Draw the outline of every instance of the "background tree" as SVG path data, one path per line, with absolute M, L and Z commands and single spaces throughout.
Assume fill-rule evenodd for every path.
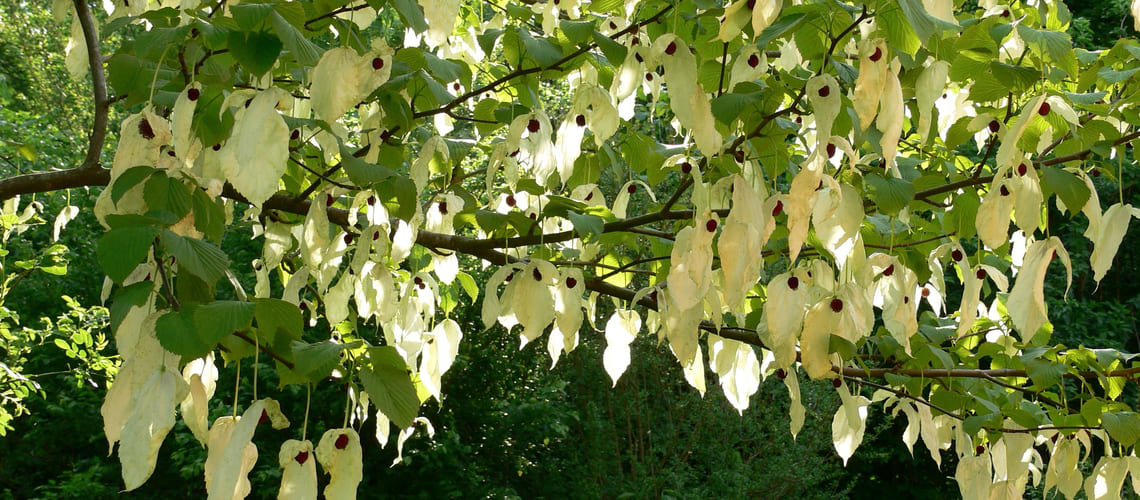
M 284 425 L 277 403 L 256 398 L 275 379 L 286 395 L 316 385 L 345 400 L 342 420 L 312 445 L 305 419 L 284 461 L 283 483 L 316 486 L 312 455 L 333 473 L 328 491 L 354 491 L 362 452 L 358 430 L 368 414 L 382 443 L 411 432 L 421 402 L 442 399 L 441 375 L 454 365 L 462 336 L 480 328 L 454 319 L 457 305 L 481 300 L 481 326 L 518 326 L 524 344 L 543 338 L 554 362 L 578 345 L 580 325 L 606 332 L 603 365 L 616 386 L 629 377 L 630 346 L 647 330 L 681 363 L 671 372 L 703 392 L 715 378 L 733 407 L 745 411 L 766 376 L 788 385 L 793 434 L 803 425 L 800 391 L 812 379 L 832 384 L 840 397 L 829 437 L 845 464 L 864 438 L 870 404 L 905 417 L 908 448 L 921 437 L 933 460 L 954 463 L 963 496 L 1017 495 L 1043 469 L 1044 488 L 1098 496 L 1116 493 L 1136 461 L 1131 451 L 1140 421 L 1124 391 L 1133 375 L 1132 356 L 1052 330 L 1044 292 L 1059 272 L 1067 290 L 1073 271 L 1102 283 L 1134 211 L 1125 198 L 1131 161 L 1134 41 L 1122 39 L 1103 53 L 1074 49 L 1066 33 L 1071 15 L 1062 3 L 969 6 L 946 2 L 668 4 L 650 1 L 537 4 L 279 3 L 180 5 L 115 4 L 101 32 L 123 42 L 101 47 L 87 4 L 57 2 L 57 18 L 72 22 L 67 64 L 74 77 L 91 71 L 94 109 L 87 154 L 74 169 L 32 172 L 0 181 L 2 196 L 108 184 L 92 210 L 107 229 L 95 252 L 112 290 L 111 321 L 123 366 L 103 408 L 108 443 L 117 448 L 128 490 L 145 482 L 180 403 L 184 422 L 210 450 L 204 469 L 211 497 L 240 490 L 256 416 Z M 227 418 L 208 408 L 217 354 L 238 386 Z M 125 111 L 109 170 L 102 157 L 112 102 Z M 1067 219 L 1080 211 L 1092 249 L 1085 257 L 1075 250 Z M 251 255 L 222 251 L 234 234 L 263 239 L 264 249 Z M 1087 478 L 1073 471 L 1080 457 L 1092 462 Z M 1099 192 L 1095 174 L 1118 188 Z M 246 261 L 255 279 L 242 284 Z

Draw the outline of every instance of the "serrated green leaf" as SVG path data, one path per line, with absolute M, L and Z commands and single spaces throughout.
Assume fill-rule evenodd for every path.
M 773 40 L 782 36 L 800 24 L 806 17 L 806 13 L 794 13 L 782 17 L 764 29 L 757 37 L 755 43 L 758 48 L 762 50 L 766 49 L 769 43 Z
M 175 295 L 180 303 L 208 303 L 213 301 L 215 297 L 215 288 L 198 277 L 191 273 L 183 273 L 174 277 Z
M 148 166 L 137 166 L 128 169 L 118 176 L 111 187 L 111 200 L 116 203 L 120 201 L 123 195 L 132 188 L 150 176 L 156 170 L 152 167 Z
M 368 349 L 370 365 L 359 372 L 361 381 L 376 407 L 399 428 L 406 428 L 412 425 L 419 409 L 420 401 L 411 378 L 411 372 L 395 348 L 390 346 L 381 346 Z
M 1018 23 L 1016 27 L 1019 37 L 1025 41 L 1029 46 L 1035 48 L 1046 55 L 1053 61 L 1060 61 L 1065 58 L 1068 53 L 1072 51 L 1072 42 L 1068 34 L 1060 31 L 1038 30 L 1032 28 L 1022 23 Z
M 418 33 L 424 32 L 428 28 L 421 6 L 414 0 L 389 0 L 395 8 L 404 24 L 410 27 Z
M 1062 363 L 1038 358 L 1025 361 L 1026 370 L 1030 378 L 1039 389 L 1043 390 L 1058 383 L 1068 370 L 1068 366 Z
M 336 367 L 340 365 L 340 352 L 354 345 L 337 343 L 329 341 L 310 344 L 298 341 L 293 343 L 294 372 L 310 382 L 318 382 L 328 377 Z
M 229 52 L 242 67 L 252 75 L 261 76 L 273 67 L 283 47 L 281 40 L 275 35 L 265 31 L 253 32 L 234 31 L 229 34 L 228 39 Z
M 293 340 L 300 340 L 303 332 L 303 318 L 300 310 L 297 305 L 282 300 L 269 298 L 255 299 L 254 317 L 258 328 L 264 332 L 272 333 L 278 331 L 283 331 Z
M 907 20 L 909 25 L 915 32 L 919 40 L 924 43 L 928 41 L 933 35 L 947 29 L 956 29 L 955 25 L 946 22 L 932 16 L 927 13 L 922 3 L 918 0 L 899 0 L 898 4 Z
M 229 264 L 227 255 L 218 247 L 208 242 L 192 238 L 182 237 L 168 230 L 161 232 L 161 240 L 164 250 L 169 254 L 175 257 L 179 267 L 183 271 L 192 273 L 200 277 L 208 284 L 214 284 L 225 272 Z
M 1128 79 L 1140 70 L 1140 67 L 1122 70 L 1115 70 L 1110 67 L 1103 67 L 1097 73 L 1099 78 L 1103 79 L 1106 83 L 1111 84 L 1118 83 Z
M 976 235 L 976 216 L 981 201 L 976 192 L 967 191 L 954 198 L 954 202 L 943 219 L 943 232 L 952 233 L 960 238 L 969 239 Z
M 1125 447 L 1131 446 L 1140 439 L 1140 415 L 1133 412 L 1107 412 L 1100 415 L 1101 421 L 1105 429 L 1111 437 Z
M 593 34 L 593 40 L 602 51 L 603 55 L 614 65 L 619 65 L 625 58 L 627 54 L 627 50 L 624 46 L 610 38 L 596 31 Z
M 583 241 L 588 242 L 593 242 L 598 240 L 602 234 L 604 229 L 604 222 L 602 218 L 594 215 L 580 214 L 573 212 L 568 212 L 567 216 L 571 221 L 576 232 L 582 236 Z
M 994 62 L 990 66 L 993 76 L 997 78 L 1009 91 L 1017 92 L 1029 89 L 1039 82 L 1042 77 L 1042 72 L 1037 69 L 1028 67 L 1012 65 L 998 62 Z
M 115 294 L 109 309 L 110 323 L 112 331 L 116 330 L 131 308 L 141 306 L 145 304 L 150 296 L 154 291 L 154 282 L 150 281 L 142 281 L 119 289 Z
M 1007 97 L 1010 92 L 1010 88 L 1001 80 L 991 73 L 987 72 L 976 75 L 974 79 L 974 83 L 970 88 L 969 95 L 971 100 L 979 102 L 989 102 L 998 100 Z
M 411 220 L 415 213 L 417 201 L 417 192 L 414 182 L 405 176 L 393 176 L 377 183 L 374 187 L 378 196 L 392 215 L 403 220 Z
M 880 27 L 885 28 L 886 38 L 889 44 L 901 52 L 912 55 L 916 53 L 921 46 L 922 42 L 910 25 L 902 9 L 887 8 L 877 13 L 876 18 Z
M 196 229 L 204 234 L 207 238 L 220 244 L 225 226 L 225 210 L 222 200 L 212 200 L 205 191 L 195 189 L 192 198 L 192 208 L 194 215 L 194 225 Z
M 496 212 L 484 210 L 476 210 L 474 214 L 476 222 L 480 229 L 486 233 L 490 234 L 503 228 L 507 225 L 508 219 L 507 215 Z
M 907 206 L 914 197 L 914 188 L 912 183 L 902 179 L 892 178 L 885 178 L 877 174 L 869 174 L 863 178 L 869 188 L 869 195 L 883 214 L 894 215 Z
M 560 26 L 567 39 L 576 44 L 581 44 L 591 39 L 595 28 L 595 21 L 578 21 L 564 20 L 560 22 Z
M 1080 210 L 1088 200 L 1091 194 L 1086 184 L 1075 175 L 1065 170 L 1048 166 L 1044 166 L 1040 169 L 1042 182 L 1057 195 L 1069 210 L 1074 213 Z
M 144 190 L 144 199 L 149 210 L 161 210 L 171 212 L 179 220 L 191 211 L 191 189 L 182 182 L 163 175 L 151 175 L 147 181 Z
M 104 234 L 99 240 L 97 247 L 97 259 L 100 265 L 110 278 L 117 283 L 122 282 L 147 256 L 155 238 L 159 233 L 159 228 L 151 225 L 130 226 L 116 227 Z
M 175 27 L 156 27 L 139 34 L 136 39 L 136 54 L 141 57 L 153 60 L 157 59 L 168 47 L 180 45 L 185 39 L 190 30 L 190 26 L 184 25 Z
M 759 92 L 749 94 L 727 93 L 711 100 L 711 110 L 716 119 L 722 123 L 729 125 L 746 110 L 752 107 L 760 107 L 763 103 L 762 98 L 764 94 Z
M 495 111 L 499 105 L 499 101 L 492 98 L 484 98 L 477 103 L 473 112 L 475 120 L 479 120 L 474 124 L 480 133 L 485 135 L 490 133 L 506 124 L 496 120 L 495 115 Z
M 254 304 L 240 301 L 217 301 L 204 305 L 186 303 L 180 311 L 168 313 L 159 318 L 156 324 L 156 334 L 164 348 L 187 359 L 200 358 L 211 352 L 220 341 L 237 331 L 247 330 L 250 326 L 254 310 Z
M 252 30 L 259 29 L 269 16 L 273 13 L 274 5 L 270 3 L 242 3 L 229 6 L 229 12 L 239 28 L 243 30 Z
M 286 50 L 290 52 L 298 63 L 304 66 L 314 66 L 319 59 L 322 51 L 310 41 L 295 27 L 277 12 L 273 12 L 270 18 L 274 31 Z M 282 8 L 287 4 L 282 4 L 277 7 Z
M 562 59 L 563 54 L 559 46 L 544 38 L 534 38 L 527 29 L 519 29 L 518 33 L 519 37 L 526 49 L 527 54 L 531 57 L 542 67 L 550 66 Z
M 157 319 L 155 326 L 155 332 L 158 339 L 164 349 L 187 359 L 193 359 L 204 356 L 212 350 L 214 344 L 205 344 L 198 334 L 193 322 L 193 310 L 198 306 L 195 304 L 189 304 L 179 311 L 169 311 Z
M 340 146 L 341 160 L 345 172 L 354 185 L 364 187 L 396 175 L 396 172 L 388 168 L 375 164 L 367 162 L 360 158 L 355 157 L 352 152 L 343 145 Z

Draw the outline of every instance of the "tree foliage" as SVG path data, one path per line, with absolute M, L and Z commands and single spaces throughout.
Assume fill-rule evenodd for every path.
M 55 1 L 55 17 L 70 33 L 64 60 L 73 78 L 91 80 L 93 110 L 85 157 L 73 168 L 36 171 L 0 180 L 0 198 L 106 184 L 91 210 L 106 230 L 95 246 L 121 367 L 101 411 L 109 447 L 118 451 L 127 490 L 145 483 L 177 413 L 209 452 L 203 468 L 210 498 L 244 497 L 257 451 L 254 422 L 302 426 L 281 451 L 282 495 L 352 497 L 361 478 L 363 447 L 402 443 L 418 429 L 434 432 L 418 410 L 447 391 L 442 381 L 466 336 L 479 333 L 453 319 L 459 306 L 479 303 L 484 328 L 498 324 L 518 333 L 521 344 L 542 343 L 555 363 L 587 334 L 605 337 L 602 363 L 615 386 L 623 382 L 638 337 L 651 336 L 675 357 L 686 381 L 702 394 L 713 381 L 742 413 L 765 381 L 787 386 L 791 435 L 805 425 L 799 386 L 809 380 L 831 380 L 842 403 L 832 418 L 830 439 L 845 464 L 862 444 L 871 405 L 906 420 L 903 441 L 911 451 L 920 438 L 936 464 L 951 455 L 963 497 L 1019 496 L 1031 481 L 1070 496 L 1114 497 L 1140 468 L 1134 450 L 1140 417 L 1121 396 L 1137 371 L 1134 355 L 1053 331 L 1046 282 L 1070 285 L 1074 266 L 1102 282 L 1138 210 L 1123 195 L 1139 121 L 1132 81 L 1140 66 L 1140 44 L 1124 38 L 1100 52 L 1075 48 L 1067 32 L 1072 16 L 1061 2 L 867 1 L 554 1 L 525 3 L 434 0 L 271 2 L 107 2 L 106 16 L 81 1 Z M 344 424 L 310 442 L 304 410 L 257 397 L 262 373 L 240 368 L 272 358 L 277 385 L 347 392 Z M 251 379 L 252 394 L 234 393 L 231 415 L 209 414 L 220 372 Z M 264 245 L 261 254 L 244 261 L 222 251 L 223 238 L 247 231 Z M 1073 223 L 1092 251 L 1065 246 Z M 357 434 L 364 419 L 376 420 L 375 436 Z M 243 285 L 234 272 L 253 272 L 256 282 Z M 4 218 L 28 211 L 13 200 Z

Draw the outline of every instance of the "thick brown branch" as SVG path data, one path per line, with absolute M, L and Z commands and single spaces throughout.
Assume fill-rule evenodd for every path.
M 84 35 L 92 78 L 94 109 L 94 117 L 89 139 L 88 149 L 84 160 L 80 168 L 85 169 L 94 169 L 100 167 L 100 159 L 105 141 L 108 118 L 109 106 L 106 83 L 101 52 L 94 19 L 87 5 L 85 0 L 74 0 L 76 13 Z
M 47 192 L 65 189 L 92 186 L 105 186 L 110 180 L 110 174 L 108 170 L 100 168 L 88 168 L 79 167 L 72 169 L 37 172 L 10 177 L 0 180 L 0 201 L 22 194 Z

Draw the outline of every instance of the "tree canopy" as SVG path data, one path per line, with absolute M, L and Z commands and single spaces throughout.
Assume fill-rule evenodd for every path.
M 82 0 L 54 0 L 55 20 L 70 34 L 64 61 L 74 80 L 90 80 L 92 107 L 84 155 L 72 165 L 0 178 L 5 234 L 41 214 L 28 195 L 104 185 L 96 201 L 53 214 L 58 233 L 82 210 L 93 212 L 106 231 L 94 245 L 121 367 L 102 407 L 107 444 L 120 457 L 125 490 L 142 486 L 177 415 L 209 451 L 204 479 L 210 498 L 244 498 L 257 453 L 257 426 L 300 427 L 278 453 L 284 498 L 353 498 L 363 473 L 362 446 L 402 445 L 417 429 L 432 432 L 419 407 L 448 391 L 442 380 L 469 330 L 454 317 L 460 308 L 478 305 L 484 329 L 498 324 L 516 333 L 524 349 L 545 349 L 555 364 L 586 336 L 605 336 L 602 364 L 616 386 L 631 363 L 631 342 L 649 335 L 676 358 L 688 383 L 703 394 L 714 383 L 742 414 L 764 381 L 787 386 L 789 431 L 796 436 L 805 422 L 799 384 L 830 380 L 843 403 L 832 419 L 832 443 L 845 464 L 861 444 L 872 404 L 908 423 L 901 438 L 910 450 L 920 441 L 937 464 L 945 451 L 957 457 L 955 475 L 964 498 L 1018 498 L 1031 482 L 1070 497 L 1113 498 L 1140 475 L 1140 416 L 1123 394 L 1140 369 L 1134 354 L 1103 346 L 1058 343 L 1047 305 L 1068 291 L 1075 267 L 1103 281 L 1139 208 L 1126 203 L 1140 121 L 1135 75 L 1140 69 L 1140 44 L 1128 37 L 1103 50 L 1076 49 L 1067 31 L 1073 18 L 1062 1 L 828 1 L 491 0 L 105 1 L 101 12 Z M 264 380 L 347 395 L 343 426 L 308 440 L 306 408 L 281 406 Z M 234 393 L 232 415 L 210 414 L 220 369 L 252 379 L 253 394 Z M 263 251 L 249 262 L 222 251 L 223 237 L 251 234 Z M 360 436 L 360 421 L 377 420 L 376 436 Z M 255 369 L 267 357 L 277 369 L 268 377 Z M 1071 226 L 1084 235 L 1064 240 L 1057 233 Z M 249 288 L 235 274 L 256 276 Z

